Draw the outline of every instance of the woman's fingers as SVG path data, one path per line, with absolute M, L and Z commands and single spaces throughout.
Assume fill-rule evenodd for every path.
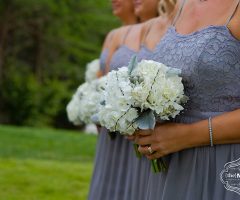
M 154 154 L 146 155 L 146 157 L 150 160 L 157 159 L 163 157 L 164 155 L 162 152 L 158 151 L 156 152 L 152 153 Z
M 151 130 L 139 130 L 135 132 L 135 135 L 143 136 L 147 136 L 152 134 L 153 132 L 153 130 L 149 129 Z
M 134 141 L 136 137 L 135 135 L 130 135 L 132 136 L 126 136 L 125 138 L 131 141 Z
M 138 149 L 139 152 L 144 155 L 149 155 L 150 154 L 149 147 L 150 146 L 139 146 Z
M 141 154 L 145 155 L 149 155 L 154 154 L 157 150 L 157 148 L 158 150 L 157 145 L 156 145 L 152 144 L 154 145 L 139 146 L 138 150 Z
M 152 143 L 152 135 L 148 136 L 143 136 L 141 137 L 137 135 L 135 139 L 135 143 L 139 145 L 144 146 L 148 145 Z
M 161 124 L 156 126 L 153 132 L 152 130 L 149 131 L 138 131 L 138 133 L 135 139 L 135 144 L 136 142 L 139 146 L 140 144 L 139 151 L 139 152 L 146 156 L 147 156 L 148 159 L 155 159 L 181 150 L 189 147 L 190 146 L 188 142 L 189 140 L 189 134 L 192 133 L 188 130 L 192 127 L 191 126 L 186 124 L 172 123 L 164 123 L 166 124 Z

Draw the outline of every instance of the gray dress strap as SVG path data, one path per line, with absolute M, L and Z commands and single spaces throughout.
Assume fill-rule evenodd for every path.
M 178 11 L 173 21 L 172 25 L 175 26 L 175 25 L 179 18 L 183 10 L 184 6 L 187 1 L 188 0 L 183 0 L 179 10 Z
M 133 26 L 132 24 L 131 26 L 129 26 L 127 31 L 125 35 L 124 35 L 122 40 L 121 45 L 124 45 L 127 38 Z
M 109 37 L 107 37 L 107 42 L 111 41 L 114 35 L 115 31 L 114 29 L 113 32 L 112 30 L 109 34 Z M 108 44 L 106 48 L 109 48 L 109 46 Z
M 154 23 L 154 21 L 152 21 L 149 25 L 147 30 L 144 35 L 143 39 L 141 43 L 141 45 L 144 45 L 148 36 L 151 29 Z
M 240 0 L 239 0 L 237 5 L 234 11 L 230 16 L 227 21 L 227 22 L 225 26 L 229 26 L 228 25 L 234 16 L 239 6 L 240 2 Z
M 115 53 L 110 54 L 112 53 L 109 53 L 107 58 L 106 61 L 105 74 L 107 74 L 110 70 L 111 66 L 110 68 L 110 62 L 111 64 L 112 57 L 114 54 Z M 125 34 L 124 35 L 120 44 L 116 51 L 120 48 L 119 47 L 123 46 L 124 45 L 128 35 L 129 35 L 130 32 L 133 26 L 129 26 Z
M 107 43 L 105 48 L 103 49 L 101 54 L 100 57 L 100 69 L 104 75 L 105 73 L 106 75 L 107 70 L 107 66 L 109 61 L 108 62 L 109 52 L 110 44 L 115 32 L 115 30 L 111 31 L 108 35 L 106 39 L 106 43 Z

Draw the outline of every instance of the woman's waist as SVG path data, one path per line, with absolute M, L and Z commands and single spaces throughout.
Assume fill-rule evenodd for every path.
M 177 116 L 176 117 L 176 118 L 171 120 L 172 122 L 183 123 L 192 123 L 203 120 L 210 118 L 208 117 L 213 117 L 224 114 L 225 113 L 230 111 L 209 111 L 191 110 L 184 110 Z

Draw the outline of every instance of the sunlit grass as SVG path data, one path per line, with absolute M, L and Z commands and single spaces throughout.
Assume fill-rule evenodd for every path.
M 79 134 L 75 132 L 42 129 L 24 128 L 0 126 L 0 199 L 11 200 L 63 200 L 85 200 L 87 196 L 90 179 L 92 171 L 92 163 L 94 155 L 96 139 L 96 136 Z

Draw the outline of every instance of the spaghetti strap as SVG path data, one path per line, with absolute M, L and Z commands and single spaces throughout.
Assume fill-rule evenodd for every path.
M 177 13 L 173 21 L 172 25 L 175 26 L 175 25 L 181 14 L 185 4 L 187 0 L 183 0 L 183 1 L 180 8 Z
M 110 51 L 106 60 L 105 73 L 106 75 L 110 70 L 110 64 L 112 57 L 112 56 L 114 52 L 112 52 Z M 124 45 L 128 35 L 130 32 L 133 26 L 134 25 L 132 25 L 128 27 L 126 32 L 123 38 L 122 39 L 121 45 L 119 46 Z
M 225 26 L 229 26 L 228 25 L 234 16 L 240 4 L 240 0 L 239 0 L 237 5 L 234 11 L 228 19 L 226 24 L 225 25 Z
M 114 29 L 111 33 L 110 31 L 109 39 L 107 40 L 112 40 L 112 39 L 114 35 L 115 31 Z
M 143 45 L 145 43 L 149 33 L 154 23 L 154 19 L 149 25 L 147 30 L 144 35 L 143 39 L 141 43 Z
M 114 30 L 110 32 L 107 37 L 105 43 L 107 44 L 103 47 L 108 48 L 109 48 L 110 43 L 109 45 L 110 42 L 111 44 L 111 41 L 113 38 L 115 31 L 116 30 Z
M 126 43 L 125 42 L 129 33 L 130 33 L 131 28 L 132 30 L 133 25 L 131 25 L 128 29 L 122 40 L 122 44 L 121 42 L 122 45 Z

